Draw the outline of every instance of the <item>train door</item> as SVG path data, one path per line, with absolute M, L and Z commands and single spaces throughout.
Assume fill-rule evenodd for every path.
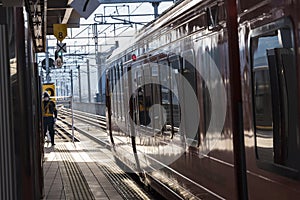
M 131 87 L 130 90 L 131 91 L 130 96 L 130 105 L 131 115 L 132 119 L 136 125 L 144 125 L 144 123 L 142 119 L 141 121 L 142 116 L 141 115 L 142 108 L 144 105 L 144 92 L 145 90 L 143 80 L 144 74 L 142 65 L 139 66 L 139 63 L 135 63 L 135 64 L 132 68 L 130 74 L 130 79 L 127 80 L 130 81 L 131 79 L 131 82 L 127 84 Z
M 136 124 L 141 125 L 143 125 L 142 115 L 143 95 L 144 91 L 143 78 L 143 73 L 142 66 L 140 66 L 139 70 L 135 71 L 136 89 L 134 92 L 133 98 L 135 107 L 136 117 Z M 141 131 L 139 130 L 138 130 L 139 132 Z
M 166 70 L 166 66 L 168 66 L 168 60 L 165 58 L 166 59 L 158 60 L 158 66 L 157 64 L 158 70 L 158 77 L 159 85 L 154 85 L 158 95 L 156 95 L 157 98 L 152 100 L 157 103 L 155 104 L 161 105 L 155 109 L 157 118 L 158 119 L 157 122 L 158 127 L 157 127 L 161 134 L 163 134 L 165 129 L 166 117 L 168 108 L 165 107 L 166 104 L 168 100 L 168 89 L 163 85 L 166 85 L 167 81 L 168 74 L 168 70 Z
M 148 111 L 151 118 L 151 123 L 154 133 L 153 131 L 154 134 L 160 132 L 160 131 L 162 128 L 163 120 L 161 107 L 161 85 L 159 84 L 152 84 L 148 86 L 151 91 L 151 94 L 153 95 L 149 96 L 149 98 L 151 101 L 148 106 L 152 106 L 152 109 Z M 151 67 L 149 68 L 151 69 L 149 73 L 152 79 L 156 81 L 154 82 L 160 82 L 160 78 L 159 75 L 160 71 L 159 67 L 157 63 L 152 63 Z M 156 106 L 156 105 L 160 105 L 160 106 Z
M 170 67 L 169 76 L 169 85 L 171 90 L 169 94 L 170 104 L 170 118 L 166 118 L 170 120 L 166 122 L 169 122 L 171 126 L 172 139 L 174 136 L 175 132 L 177 132 L 179 128 L 180 122 L 180 110 L 178 96 L 178 92 L 177 83 L 180 66 L 180 59 L 178 55 L 174 55 L 169 57 L 169 63 Z
M 109 134 L 111 141 L 112 144 L 114 144 L 112 133 L 112 127 L 111 110 L 111 102 L 110 79 L 111 71 L 110 69 L 106 71 L 106 92 L 105 90 L 106 96 L 106 117 L 107 133 Z
M 143 101 L 144 86 L 143 85 L 143 69 L 141 63 L 134 63 L 131 68 L 127 73 L 128 73 L 128 80 L 129 94 L 128 99 L 129 97 L 130 111 L 130 115 L 134 124 L 137 125 L 141 125 L 141 113 L 140 106 Z M 136 126 L 134 133 L 135 135 L 140 133 L 141 132 L 140 127 L 141 126 Z
M 252 90 L 254 133 L 255 142 L 254 143 L 256 167 L 264 170 L 260 171 L 251 165 L 251 160 L 247 160 L 247 166 L 249 171 L 253 171 L 259 172 L 269 180 L 278 180 L 278 174 L 282 178 L 286 177 L 299 179 L 300 162 L 299 151 L 300 153 L 298 118 L 298 106 L 297 71 L 295 63 L 296 50 L 294 46 L 292 23 L 288 18 L 284 18 L 253 30 L 250 39 L 251 67 L 252 77 Z M 260 194 L 263 196 L 273 196 L 277 198 L 285 198 L 294 196 L 292 192 L 295 188 L 289 188 L 278 187 L 275 181 L 267 184 L 274 193 L 272 194 Z M 254 196 L 258 188 L 255 184 L 252 176 L 248 175 L 249 197 Z M 247 157 L 250 158 L 249 151 Z
M 190 49 L 185 51 L 181 53 L 182 61 L 181 70 L 182 78 L 186 79 L 192 88 L 194 93 L 194 94 L 191 95 L 197 95 L 196 84 L 196 79 L 195 58 L 195 54 L 193 49 Z M 185 103 L 182 105 L 180 105 L 181 107 L 182 120 L 184 133 L 188 142 L 189 143 L 193 146 L 198 146 L 198 134 L 193 133 L 189 128 L 194 127 L 194 121 L 188 120 L 186 120 L 190 117 L 186 116 L 191 114 L 189 107 L 190 106 Z M 187 99 L 188 97 L 189 99 L 191 94 L 185 94 L 186 92 L 184 88 L 181 88 L 182 98 L 183 96 L 183 102 L 188 102 Z M 180 87 L 183 87 L 183 83 L 181 79 Z
M 151 82 L 149 85 L 148 80 L 150 80 L 151 74 L 149 64 L 145 64 L 143 65 L 142 76 L 142 87 L 140 87 L 138 92 L 139 110 L 139 117 L 140 125 L 147 126 L 151 127 L 151 121 L 149 111 L 150 107 L 152 104 L 152 99 L 151 101 L 152 95 L 152 86 Z
M 165 59 L 159 61 L 160 72 L 160 76 L 158 76 L 162 78 L 160 79 L 161 87 L 160 85 L 161 93 L 161 104 L 163 109 L 160 110 L 161 119 L 163 119 L 163 123 L 164 122 L 162 131 L 167 130 L 168 127 L 171 127 L 171 138 L 174 134 L 174 129 L 173 112 L 173 102 L 172 98 L 171 81 L 171 70 L 169 66 L 169 61 L 166 57 Z
M 115 121 L 119 120 L 118 119 L 119 112 L 118 108 L 119 110 L 118 103 L 118 93 L 117 89 L 118 91 L 117 82 L 117 65 L 113 65 L 115 66 L 112 68 L 112 97 L 111 101 L 112 99 L 113 110 L 112 108 L 113 113 L 112 114 L 114 118 Z
M 136 104 L 135 95 L 133 95 L 133 83 L 132 72 L 133 71 L 131 66 L 129 67 L 127 67 L 127 85 L 128 93 L 127 91 L 128 96 L 127 97 L 129 104 L 129 114 L 131 119 L 129 120 L 130 124 L 129 122 L 131 132 L 135 131 L 134 130 L 134 124 L 132 123 L 136 123 L 136 108 L 135 110 Z

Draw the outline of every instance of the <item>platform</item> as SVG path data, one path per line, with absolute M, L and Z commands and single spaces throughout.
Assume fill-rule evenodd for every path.
M 133 199 L 155 199 L 151 194 L 144 190 L 142 186 L 134 181 L 128 174 L 124 173 L 114 161 L 113 156 L 109 149 L 83 136 L 81 136 L 81 141 L 73 143 L 60 139 L 56 137 L 55 146 L 53 147 L 49 144 L 45 142 L 44 165 L 44 199 L 50 200 L 67 199 L 89 200 L 90 199 L 103 200 L 112 199 L 110 200 Z

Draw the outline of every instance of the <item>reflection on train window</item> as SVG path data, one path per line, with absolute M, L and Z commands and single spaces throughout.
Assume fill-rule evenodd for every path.
M 196 82 L 195 59 L 194 51 L 193 50 L 189 50 L 182 53 L 183 62 L 182 71 L 183 76 L 187 79 L 194 90 L 195 92 L 196 90 Z
M 266 168 L 271 170 L 279 166 L 280 170 L 284 170 L 288 167 L 296 169 L 297 159 L 295 159 L 297 154 L 296 150 L 297 146 L 295 140 L 297 140 L 297 123 L 295 120 L 297 117 L 297 92 L 295 58 L 291 30 L 285 27 L 265 33 L 259 34 L 251 39 L 252 72 L 253 86 L 253 105 L 255 132 L 256 155 L 258 160 L 271 165 Z
M 164 59 L 159 61 L 160 84 L 161 104 L 162 107 L 160 107 L 159 112 L 160 114 L 161 124 L 163 128 L 162 133 L 164 133 L 164 129 L 165 131 L 169 120 L 166 120 L 170 118 L 171 104 L 170 105 L 171 99 L 171 91 L 169 90 L 170 86 L 170 81 L 169 83 L 170 77 L 170 69 L 168 66 L 168 60 L 166 59 Z
M 179 56 L 172 56 L 169 58 L 170 66 L 170 78 L 171 76 L 170 85 L 171 89 L 172 93 L 171 92 L 172 97 L 170 99 L 173 101 L 169 103 L 172 105 L 172 109 L 170 110 L 171 114 L 172 118 L 171 116 L 170 121 L 171 127 L 172 137 L 178 129 L 180 125 L 180 110 L 178 96 L 178 85 L 179 77 L 178 79 L 180 67 L 180 61 Z M 175 128 L 176 126 L 176 130 Z
M 257 150 L 258 158 L 264 160 L 269 161 L 273 161 L 273 128 L 272 105 L 271 91 L 269 73 L 269 68 L 267 58 L 266 50 L 279 47 L 278 35 L 269 35 L 271 36 L 260 37 L 253 39 L 252 46 L 254 51 L 253 54 L 253 68 L 254 90 L 254 101 L 256 133 Z M 257 46 L 257 48 L 254 47 Z
M 161 116 L 164 122 L 163 126 L 163 133 L 165 133 L 169 134 L 169 132 L 172 138 L 174 135 L 174 117 L 173 119 L 174 113 L 174 109 L 175 107 L 173 103 L 173 96 L 174 98 L 173 89 L 174 85 L 172 81 L 172 73 L 172 69 L 169 65 L 169 61 L 166 59 L 159 61 L 160 70 L 161 96 L 161 104 L 163 108 L 162 110 L 161 108 Z M 165 132 L 164 131 L 165 129 L 167 131 Z
M 163 123 L 162 113 L 161 106 L 157 106 L 157 105 L 161 105 L 161 85 L 159 84 L 151 84 L 151 88 L 152 96 L 150 106 L 151 104 L 151 109 L 149 109 L 149 113 L 151 120 L 151 125 L 154 131 L 154 133 L 157 133 L 157 131 L 162 129 Z M 159 81 L 160 77 L 159 78 L 160 73 L 160 69 L 157 64 L 153 64 L 151 70 L 151 77 L 156 80 Z

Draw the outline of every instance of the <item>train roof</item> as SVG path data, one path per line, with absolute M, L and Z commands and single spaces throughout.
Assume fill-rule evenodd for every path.
M 204 0 L 181 0 L 175 3 L 175 4 L 165 11 L 156 19 L 151 22 L 150 22 L 138 31 L 139 32 L 130 38 L 127 38 L 121 41 L 119 41 L 119 48 L 115 49 L 112 54 L 109 58 L 108 61 L 110 62 L 118 58 L 123 51 L 125 54 L 132 51 L 134 47 L 134 44 L 139 41 L 143 38 L 145 38 L 152 34 L 159 29 L 172 20 L 177 18 L 185 13 L 185 12 Z

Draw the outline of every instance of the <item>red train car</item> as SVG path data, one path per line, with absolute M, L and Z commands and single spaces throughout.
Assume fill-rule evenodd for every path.
M 300 62 L 299 49 L 299 10 L 300 2 L 271 0 L 263 1 L 254 0 L 250 1 L 241 0 L 237 1 L 188 0 L 177 3 L 159 18 L 141 30 L 130 43 L 115 50 L 108 60 L 109 66 L 106 73 L 107 117 L 108 131 L 117 159 L 122 161 L 130 172 L 137 173 L 145 183 L 150 185 L 168 198 L 174 197 L 181 199 L 295 199 L 300 197 L 299 169 L 300 171 L 299 112 L 298 100 L 299 92 L 299 71 L 296 64 Z

